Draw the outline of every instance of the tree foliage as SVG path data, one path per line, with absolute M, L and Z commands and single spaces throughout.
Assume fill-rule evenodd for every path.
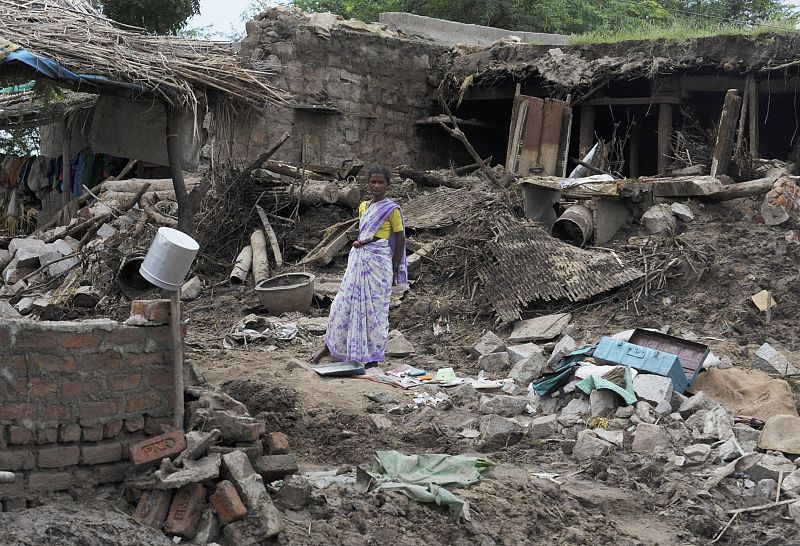
M 15 129 L 11 131 L 0 131 L 0 153 L 7 154 L 13 154 L 22 157 L 38 154 L 40 139 L 39 130 L 36 128 L 26 128 L 24 129 Z
M 100 0 L 99 4 L 104 14 L 112 20 L 129 25 L 143 28 L 152 33 L 165 35 L 170 34 L 177 34 L 186 24 L 189 19 L 200 12 L 200 5 L 199 0 Z
M 376 21 L 381 12 L 400 11 L 461 22 L 525 31 L 573 34 L 604 28 L 614 29 L 643 23 L 668 25 L 676 20 L 689 20 L 710 25 L 729 24 L 753 24 L 767 19 L 784 18 L 791 16 L 789 5 L 783 0 L 573 0 L 567 2 L 563 0 L 293 0 L 292 4 L 308 12 L 330 12 L 346 17 L 370 22 Z M 267 0 L 252 0 L 250 14 L 271 4 Z

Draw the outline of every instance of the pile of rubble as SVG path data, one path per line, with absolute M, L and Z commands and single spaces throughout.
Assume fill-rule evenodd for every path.
M 134 465 L 125 482 L 130 501 L 136 504 L 134 518 L 144 525 L 163 530 L 171 536 L 191 540 L 198 545 L 219 542 L 238 545 L 257 544 L 282 532 L 285 526 L 282 514 L 275 506 L 268 490 L 275 481 L 284 480 L 276 496 L 279 503 L 298 510 L 308 501 L 312 487 L 299 478 L 286 478 L 298 472 L 297 461 L 289 452 L 288 437 L 281 432 L 265 433 L 265 420 L 251 417 L 244 405 L 207 383 L 186 387 L 186 423 L 187 433 L 174 429 L 131 446 L 130 457 Z

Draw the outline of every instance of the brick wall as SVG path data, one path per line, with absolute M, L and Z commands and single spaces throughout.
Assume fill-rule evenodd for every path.
M 437 126 L 417 126 L 416 121 L 435 112 L 435 90 L 439 80 L 435 73 L 438 60 L 450 48 L 431 42 L 387 36 L 364 30 L 334 27 L 327 38 L 295 16 L 278 10 L 266 10 L 261 19 L 247 23 L 248 35 L 243 42 L 240 54 L 277 72 L 274 84 L 290 92 L 297 103 L 329 105 L 341 113 L 329 115 L 290 108 L 269 108 L 262 116 L 252 112 L 243 113 L 233 125 L 232 147 L 221 146 L 221 153 L 230 154 L 235 163 L 248 163 L 275 143 L 284 131 L 292 132 L 291 139 L 275 154 L 275 159 L 300 163 L 304 134 L 311 138 L 312 149 L 318 150 L 318 163 L 340 167 L 343 160 L 357 159 L 367 163 L 375 161 L 394 166 L 404 163 L 424 167 L 437 165 L 452 153 L 464 155 L 461 145 Z
M 0 441 L 0 470 L 16 472 L 17 479 L 14 485 L 0 485 L 0 499 L 5 510 L 24 508 L 26 503 L 44 493 L 82 486 L 121 481 L 128 467 L 128 446 L 148 434 L 161 433 L 161 423 L 172 423 L 173 385 L 169 326 L 132 327 L 105 320 L 79 322 L 41 322 L 0 320 Z

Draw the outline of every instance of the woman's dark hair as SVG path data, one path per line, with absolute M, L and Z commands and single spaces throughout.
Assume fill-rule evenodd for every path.
M 378 164 L 372 164 L 368 167 L 367 174 L 367 181 L 369 181 L 373 174 L 379 174 L 383 175 L 388 184 L 391 182 L 391 174 L 388 168 L 382 165 Z

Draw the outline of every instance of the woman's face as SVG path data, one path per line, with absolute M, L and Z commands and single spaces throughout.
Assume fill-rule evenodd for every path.
M 368 183 L 373 200 L 380 200 L 384 198 L 388 190 L 389 182 L 382 173 L 371 173 Z

